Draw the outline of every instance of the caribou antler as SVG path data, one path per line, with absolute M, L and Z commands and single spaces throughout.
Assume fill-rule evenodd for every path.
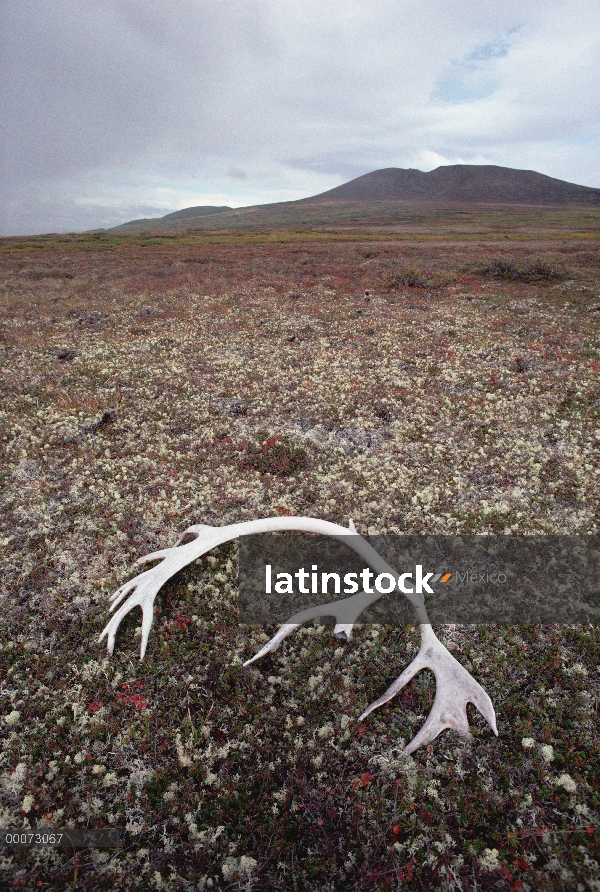
M 121 605 L 100 635 L 100 642 L 106 635 L 108 652 L 113 653 L 117 629 L 124 616 L 136 606 L 140 606 L 143 614 L 140 659 L 144 657 L 153 620 L 153 601 L 165 582 L 185 566 L 219 545 L 244 535 L 291 530 L 327 535 L 342 540 L 360 555 L 377 573 L 389 573 L 398 581 L 398 575 L 365 539 L 358 534 L 351 520 L 348 528 L 315 518 L 293 517 L 277 517 L 239 523 L 223 527 L 213 527 L 201 524 L 189 527 L 174 546 L 151 553 L 137 560 L 134 566 L 155 561 L 160 562 L 122 586 L 111 597 L 111 611 Z M 497 735 L 494 710 L 490 699 L 483 689 L 452 656 L 435 636 L 426 612 L 423 595 L 405 594 L 414 606 L 421 625 L 422 645 L 417 657 L 383 696 L 373 703 L 359 719 L 365 718 L 370 712 L 390 699 L 421 669 L 428 667 L 435 672 L 437 686 L 436 697 L 430 715 L 422 729 L 404 751 L 408 754 L 436 737 L 444 728 L 453 728 L 470 740 L 466 710 L 467 702 L 474 702 Z M 379 592 L 361 592 L 349 598 L 307 609 L 295 614 L 257 654 L 245 662 L 245 667 L 272 650 L 302 623 L 321 616 L 333 616 L 337 619 L 333 634 L 349 639 L 354 624 L 363 610 L 381 596 Z

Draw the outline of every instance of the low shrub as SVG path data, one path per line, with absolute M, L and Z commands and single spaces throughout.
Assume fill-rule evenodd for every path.
M 427 281 L 425 276 L 421 270 L 415 267 L 403 267 L 387 274 L 383 279 L 384 286 L 388 291 L 397 290 L 403 287 L 427 287 Z
M 524 282 L 528 283 L 537 282 L 559 281 L 565 279 L 565 272 L 557 264 L 540 260 L 534 260 L 519 266 L 514 262 L 504 258 L 497 258 L 479 269 L 478 273 L 483 276 L 499 280 Z

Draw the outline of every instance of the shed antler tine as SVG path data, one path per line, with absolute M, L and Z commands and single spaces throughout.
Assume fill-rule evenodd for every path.
M 491 699 L 485 690 L 476 683 L 478 687 L 471 693 L 471 700 L 490 726 L 496 737 L 499 737 L 498 732 L 495 711 Z
M 112 612 L 126 596 L 132 594 L 137 587 L 135 583 L 130 581 L 117 590 L 109 599 L 111 602 L 110 611 Z
M 149 634 L 152 626 L 154 609 L 152 604 L 145 602 L 142 605 L 142 630 L 140 656 L 140 661 L 143 661 L 146 651 L 149 638 Z
M 105 627 L 98 640 L 100 644 L 105 636 L 107 636 L 107 650 L 109 655 L 113 656 L 116 636 L 116 631 L 120 622 L 119 614 L 116 614 Z
M 139 558 L 135 560 L 133 566 L 140 566 L 146 563 L 157 560 L 163 560 L 167 558 L 170 549 L 162 549 L 155 552 L 150 553 Z
M 243 663 L 243 667 L 247 666 L 256 661 L 277 647 L 281 641 L 297 628 L 299 627 L 300 623 L 289 623 L 281 626 L 277 633 L 261 649 L 257 654 Z
M 359 722 L 365 719 L 373 711 L 383 705 L 391 699 L 424 667 L 418 663 L 418 656 L 401 674 L 389 688 L 363 712 L 359 718 Z
M 113 617 L 99 636 L 98 643 L 101 643 L 104 637 L 107 636 L 107 651 L 112 657 L 114 650 L 115 638 L 116 630 L 114 626 L 114 621 L 115 617 Z

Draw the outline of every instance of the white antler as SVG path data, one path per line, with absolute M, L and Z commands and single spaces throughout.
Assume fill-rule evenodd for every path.
M 185 566 L 219 545 L 244 535 L 291 530 L 315 533 L 340 539 L 361 555 L 377 573 L 389 573 L 398 581 L 398 575 L 365 539 L 358 534 L 351 519 L 348 529 L 316 518 L 293 517 L 277 517 L 245 522 L 222 527 L 213 527 L 200 524 L 189 527 L 173 547 L 154 552 L 137 560 L 133 566 L 160 560 L 157 566 L 143 572 L 117 590 L 111 597 L 113 610 L 127 597 L 100 635 L 100 642 L 106 635 L 108 652 L 113 653 L 117 629 L 124 616 L 136 606 L 140 606 L 143 614 L 140 658 L 144 658 L 152 624 L 154 599 L 165 582 Z M 371 705 L 360 718 L 365 718 L 371 711 L 391 699 L 417 672 L 426 667 L 433 669 L 437 684 L 436 696 L 430 716 L 419 733 L 405 749 L 405 753 L 410 753 L 423 743 L 431 742 L 444 728 L 454 728 L 470 739 L 466 709 L 467 702 L 474 702 L 497 735 L 494 711 L 488 695 L 437 639 L 429 622 L 422 595 L 405 594 L 415 608 L 421 625 L 422 645 L 417 657 L 382 697 Z M 258 653 L 243 665 L 248 665 L 272 650 L 288 635 L 302 623 L 321 616 L 335 616 L 336 622 L 334 633 L 339 637 L 350 638 L 353 626 L 362 611 L 381 596 L 378 592 L 361 592 L 349 598 L 307 609 L 295 614 Z
M 360 717 L 359 722 L 367 717 L 371 712 L 391 699 L 420 671 L 425 668 L 430 668 L 434 673 L 436 681 L 436 694 L 433 706 L 423 727 L 403 751 L 407 756 L 420 746 L 432 742 L 444 729 L 451 728 L 457 730 L 464 738 L 471 740 L 466 709 L 468 702 L 474 703 L 498 737 L 494 708 L 488 695 L 463 666 L 455 659 L 434 634 L 431 625 L 421 625 L 421 645 L 418 655 L 381 697 L 374 701 Z

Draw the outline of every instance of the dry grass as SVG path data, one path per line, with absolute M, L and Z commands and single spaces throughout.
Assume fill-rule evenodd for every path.
M 414 629 L 361 628 L 347 647 L 312 626 L 291 637 L 270 657 L 247 671 L 240 666 L 270 631 L 237 625 L 236 545 L 225 546 L 183 573 L 160 594 L 147 659 L 138 664 L 136 617 L 124 621 L 112 660 L 96 642 L 107 618 L 107 596 L 128 578 L 134 558 L 174 541 L 191 522 L 223 524 L 279 513 L 309 514 L 374 533 L 590 533 L 598 530 L 600 315 L 598 244 L 588 232 L 545 239 L 532 227 L 514 240 L 432 237 L 314 234 L 191 236 L 157 240 L 108 236 L 4 240 L 0 250 L 4 382 L 0 415 L 3 583 L 0 712 L 1 827 L 110 826 L 121 832 L 123 852 L 86 851 L 74 859 L 63 851 L 2 852 L 0 866 L 6 889 L 90 889 L 533 890 L 600 889 L 598 696 L 600 640 L 597 628 L 515 627 L 442 630 L 441 637 L 490 694 L 498 714 L 499 740 L 473 711 L 474 743 L 448 732 L 409 759 L 396 754 L 422 723 L 433 699 L 433 679 L 424 672 L 401 696 L 357 727 L 354 719 L 407 664 L 419 643 Z M 561 276 L 480 275 L 484 269 L 561 269 Z

